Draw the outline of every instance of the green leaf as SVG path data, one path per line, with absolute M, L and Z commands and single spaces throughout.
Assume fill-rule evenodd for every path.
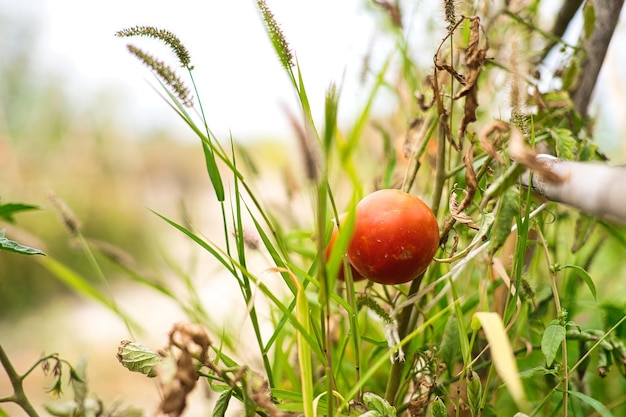
M 459 336 L 459 327 L 457 324 L 457 319 L 455 315 L 451 315 L 447 320 L 442 339 L 438 355 L 441 361 L 447 365 L 448 365 L 448 369 L 452 369 L 452 365 L 459 352 L 460 341 Z
M 70 381 L 74 394 L 74 401 L 80 404 L 84 404 L 87 398 L 88 391 L 87 378 L 87 362 L 83 357 L 74 367 L 70 367 Z
M 243 394 L 243 399 L 242 401 L 244 405 L 244 417 L 252 417 L 256 416 L 256 404 L 250 396 L 248 392 L 248 385 L 246 382 L 245 377 L 242 382 Z
M 565 327 L 558 324 L 550 324 L 546 329 L 543 335 L 541 345 L 541 350 L 544 355 L 548 367 L 551 366 L 556 356 L 557 352 L 561 346 L 562 341 L 564 340 L 566 335 L 566 331 Z
M 40 209 L 38 206 L 30 205 L 19 203 L 7 203 L 5 204 L 0 204 L 0 218 L 10 223 L 14 223 L 13 215 L 18 212 L 23 211 Z
M 396 417 L 396 409 L 391 405 L 386 400 L 379 396 L 375 394 L 370 392 L 363 393 L 363 402 L 366 407 L 370 410 L 377 412 L 381 417 Z
M 224 417 L 228 407 L 230 399 L 232 395 L 232 389 L 223 392 L 218 399 L 213 410 L 212 417 Z
M 71 400 L 58 403 L 50 403 L 44 404 L 44 407 L 49 414 L 56 417 L 70 417 L 75 416 L 78 410 L 79 406 L 74 400 Z
M 595 300 L 596 298 L 596 288 L 592 278 L 587 271 L 583 268 L 577 265 L 570 264 L 560 266 L 560 270 L 569 268 L 574 269 L 583 280 L 587 286 Z
M 597 400 L 589 396 L 577 391 L 567 390 L 568 394 L 579 399 L 596 410 L 601 417 L 614 417 L 613 415 L 606 406 Z
M 574 236 L 574 242 L 571 249 L 572 253 L 576 253 L 588 240 L 591 235 L 595 229 L 597 222 L 596 218 L 580 211 L 576 220 Z
M 583 14 L 583 32 L 586 39 L 590 38 L 594 30 L 596 18 L 594 3 L 593 1 L 585 1 L 582 12 Z
M 213 187 L 217 197 L 218 201 L 223 202 L 225 199 L 225 195 L 223 183 L 216 161 L 214 149 L 208 144 L 204 141 L 202 141 L 202 145 L 205 157 L 205 161 L 208 174 Z
M 511 187 L 504 192 L 499 201 L 495 219 L 492 228 L 490 244 L 490 253 L 495 253 L 504 243 L 510 234 L 512 225 L 515 217 L 519 212 L 520 208 L 518 191 L 515 187 Z
M 577 145 L 577 141 L 574 137 L 569 129 L 557 128 L 550 131 L 555 143 L 557 157 L 571 161 L 575 159 L 575 152 Z
M 27 255 L 46 255 L 41 250 L 22 245 L 14 241 L 5 238 L 5 233 L 2 229 L 0 232 L 0 250 L 4 250 L 7 251 Z
M 105 306 L 119 317 L 136 329 L 141 329 L 141 326 L 118 308 L 114 301 L 110 299 L 99 289 L 90 282 L 83 276 L 77 273 L 73 270 L 49 256 L 38 258 L 39 263 L 49 271 L 53 275 L 70 288 L 76 292 L 99 302 Z
M 539 366 L 529 369 L 525 370 L 520 373 L 520 378 L 525 379 L 529 379 L 539 377 L 537 376 L 552 375 L 557 376 L 557 371 L 554 369 L 549 369 L 543 366 Z
M 579 76 L 581 69 L 581 64 L 580 60 L 575 57 L 573 57 L 565 68 L 561 77 L 562 81 L 562 89 L 568 90 L 572 88 Z
M 431 408 L 432 414 L 433 417 L 448 417 L 447 411 L 445 406 L 441 399 L 437 398 L 432 404 Z
M 156 375 L 155 367 L 162 361 L 163 357 L 154 351 L 147 347 L 138 343 L 127 341 L 122 341 L 118 349 L 117 358 L 124 367 L 133 372 L 141 373 L 150 377 L 155 377 Z
M 480 406 L 482 394 L 482 388 L 480 379 L 477 373 L 472 370 L 470 370 L 467 376 L 467 397 L 472 417 L 476 417 L 479 416 L 480 410 Z

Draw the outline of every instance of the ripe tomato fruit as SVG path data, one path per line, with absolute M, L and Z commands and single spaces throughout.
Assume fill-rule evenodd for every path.
M 325 259 L 328 261 L 330 258 L 333 249 L 334 243 L 337 238 L 339 233 L 339 229 L 336 221 L 328 244 L 325 250 Z M 351 273 L 353 282 L 364 280 L 365 279 L 351 264 Z M 344 262 L 342 261 L 340 265 L 338 270 L 338 274 L 337 278 L 342 281 L 345 281 L 344 268 Z M 344 214 L 339 215 L 338 220 L 339 224 L 341 225 L 346 217 L 347 213 L 342 213 Z
M 365 197 L 357 204 L 355 228 L 347 250 L 348 259 L 355 270 L 366 278 L 381 284 L 398 284 L 410 281 L 426 270 L 437 250 L 439 243 L 439 230 L 437 221 L 432 211 L 420 198 L 395 189 L 383 189 L 375 192 Z

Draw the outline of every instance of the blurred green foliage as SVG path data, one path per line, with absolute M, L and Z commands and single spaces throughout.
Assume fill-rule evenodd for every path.
M 161 132 L 153 132 L 136 141 L 130 139 L 110 109 L 100 107 L 92 109 L 78 108 L 68 97 L 64 76 L 39 66 L 34 57 L 39 37 L 37 22 L 10 18 L 0 11 L 0 198 L 3 203 L 20 202 L 37 205 L 41 210 L 16 214 L 14 224 L 0 221 L 0 229 L 6 229 L 6 237 L 43 250 L 90 279 L 93 274 L 86 259 L 74 245 L 49 197 L 52 192 L 74 212 L 83 228 L 83 234 L 88 238 L 131 249 L 139 262 L 148 262 L 156 248 L 150 243 L 154 230 L 150 230 L 148 212 L 140 199 L 149 191 L 141 190 L 142 186 L 159 188 L 164 183 L 170 184 L 171 198 L 175 201 L 194 181 L 194 165 L 184 160 L 184 145 L 176 144 Z M 44 305 L 47 300 L 70 293 L 40 265 L 28 257 L 0 251 L 0 316 L 4 317 Z M 183 154 L 180 158 L 166 158 L 159 156 L 175 145 L 180 147 Z M 107 275 L 114 279 L 118 270 L 103 262 Z M 93 119 L 86 118 L 85 114 L 98 115 Z M 142 145 L 142 154 L 136 151 Z

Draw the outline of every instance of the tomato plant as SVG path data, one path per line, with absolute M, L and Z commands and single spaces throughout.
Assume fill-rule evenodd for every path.
M 394 189 L 383 189 L 364 197 L 356 206 L 356 221 L 354 231 L 346 253 L 352 266 L 364 277 L 381 284 L 398 284 L 410 281 L 426 270 L 436 252 L 439 242 L 439 231 L 437 221 L 432 211 L 419 197 Z

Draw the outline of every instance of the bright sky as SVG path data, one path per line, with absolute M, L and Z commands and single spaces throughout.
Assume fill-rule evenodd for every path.
M 131 102 L 124 104 L 138 125 L 173 121 L 179 123 L 176 116 L 145 82 L 154 80 L 142 64 L 127 52 L 125 45 L 130 41 L 167 60 L 171 56 L 156 41 L 137 39 L 120 39 L 112 36 L 117 30 L 136 25 L 151 25 L 168 29 L 175 33 L 190 50 L 195 68 L 194 74 L 211 128 L 223 134 L 232 131 L 235 136 L 278 135 L 290 129 L 281 107 L 282 102 L 295 106 L 294 94 L 265 34 L 253 0 L 204 0 L 120 0 L 98 1 L 70 0 L 33 0 L 19 4 L 11 0 L 0 0 L 0 5 L 9 2 L 10 6 L 1 7 L 15 13 L 38 15 L 44 25 L 39 59 L 72 77 L 69 86 L 77 98 L 89 101 L 89 95 L 104 87 L 123 92 L 123 98 Z M 270 0 L 269 4 L 292 46 L 303 69 L 306 85 L 317 114 L 321 116 L 324 94 L 330 82 L 341 82 L 345 75 L 342 109 L 345 116 L 356 110 L 352 104 L 359 101 L 352 97 L 358 93 L 357 75 L 360 70 L 361 58 L 369 47 L 374 23 L 358 0 L 320 0 L 312 1 Z M 172 58 L 171 65 L 176 68 L 176 61 Z
M 284 103 L 296 109 L 294 94 L 266 37 L 253 0 L 107 0 L 0 0 L 0 10 L 16 15 L 36 16 L 42 24 L 40 48 L 34 52 L 44 67 L 67 74 L 69 88 L 75 97 L 88 103 L 106 89 L 120 96 L 120 113 L 128 117 L 132 126 L 140 129 L 148 125 L 182 127 L 177 117 L 147 84 L 154 81 L 147 70 L 126 51 L 125 44 L 132 41 L 161 57 L 168 58 L 167 52 L 156 41 L 114 38 L 113 34 L 120 29 L 136 25 L 151 25 L 168 29 L 177 34 L 189 49 L 196 69 L 194 73 L 211 129 L 221 137 L 231 132 L 238 139 L 269 135 L 284 136 L 290 134 L 291 129 L 281 108 Z M 360 103 L 359 92 L 366 90 L 357 83 L 363 56 L 369 51 L 376 24 L 364 9 L 365 0 L 267 0 L 299 60 L 315 115 L 322 116 L 324 93 L 331 82 L 343 83 L 340 113 L 348 122 Z M 616 45 L 626 37 L 622 23 L 610 50 L 600 83 L 596 89 L 596 102 L 606 108 L 603 117 L 607 125 L 602 125 L 608 142 L 619 142 L 626 129 L 626 120 L 611 109 L 624 107 L 626 67 Z M 421 10 L 418 16 L 430 16 L 439 13 L 439 1 L 404 2 Z M 382 59 L 392 45 L 380 38 L 374 43 L 373 58 Z M 424 31 L 414 22 L 413 39 L 422 40 Z M 429 60 L 436 43 L 424 45 Z M 378 109 L 386 109 L 385 102 L 379 102 Z

